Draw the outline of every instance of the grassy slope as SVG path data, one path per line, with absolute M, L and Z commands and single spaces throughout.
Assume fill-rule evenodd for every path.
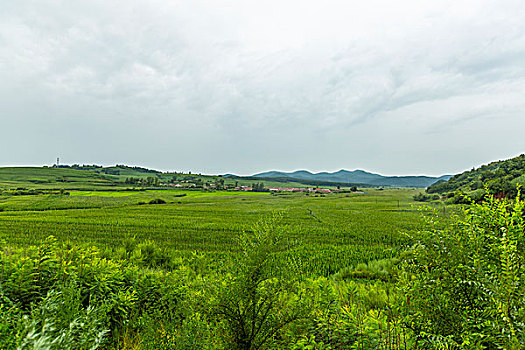
M 55 189 L 60 188 L 80 188 L 88 186 L 94 188 L 109 186 L 114 186 L 114 182 L 119 180 L 109 175 L 98 174 L 93 171 L 36 167 L 8 167 L 6 168 L 0 168 L 0 188 L 32 188 L 36 189 L 51 188 Z M 68 182 L 63 182 L 64 179 Z
M 127 177 L 131 177 L 140 178 L 157 177 L 163 181 L 170 181 L 174 175 L 180 180 L 201 178 L 205 182 L 214 182 L 217 178 L 216 176 L 162 173 L 152 173 L 135 170 L 131 168 L 112 167 L 89 170 L 81 170 L 66 168 L 26 167 L 4 167 L 0 169 L 0 189 L 14 189 L 18 188 L 33 189 L 63 189 L 67 190 L 80 189 L 91 189 L 95 190 L 114 189 L 125 189 L 133 186 L 124 183 Z M 103 170 L 117 170 L 121 173 L 118 175 L 106 174 Z

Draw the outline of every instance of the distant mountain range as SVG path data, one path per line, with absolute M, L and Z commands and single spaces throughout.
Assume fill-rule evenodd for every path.
M 332 173 L 326 172 L 314 173 L 304 170 L 289 172 L 271 171 L 260 173 L 246 177 L 241 177 L 229 174 L 222 177 L 234 177 L 246 179 L 286 182 L 297 182 L 312 185 L 350 185 L 373 186 L 400 187 L 410 187 L 425 188 L 438 181 L 443 180 L 447 181 L 453 175 L 444 175 L 440 177 L 420 176 L 385 176 L 368 172 L 361 170 L 347 171 L 349 170 L 341 170 Z

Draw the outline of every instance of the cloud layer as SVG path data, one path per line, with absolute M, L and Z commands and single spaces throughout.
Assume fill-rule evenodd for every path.
M 0 17 L 0 117 L 2 128 L 0 164 L 50 164 L 56 156 L 70 163 L 136 164 L 162 169 L 217 173 L 230 172 L 246 174 L 269 169 L 294 169 L 327 170 L 362 168 L 388 174 L 438 174 L 456 172 L 489 161 L 523 153 L 525 149 L 525 27 L 525 4 L 521 1 L 447 1 L 433 2 L 409 1 L 393 2 L 372 0 L 365 3 L 342 1 L 234 1 L 57 1 L 19 1 L 4 5 Z

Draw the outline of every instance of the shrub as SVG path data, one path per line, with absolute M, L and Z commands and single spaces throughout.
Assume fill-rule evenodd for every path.
M 50 291 L 44 299 L 33 308 L 30 317 L 24 320 L 25 328 L 18 348 L 23 349 L 33 348 L 44 349 L 96 349 L 102 344 L 108 331 L 105 327 L 105 311 L 101 308 L 95 308 L 91 305 L 86 308 L 83 307 L 80 290 L 74 285 L 63 285 L 54 290 Z
M 219 323 L 223 324 L 223 338 L 229 349 L 249 350 L 265 348 L 276 341 L 280 333 L 308 314 L 308 309 L 301 298 L 295 294 L 293 282 L 279 277 L 276 269 L 272 264 L 274 254 L 283 248 L 280 238 L 277 222 L 278 216 L 255 225 L 253 234 L 245 233 L 241 236 L 239 241 L 242 252 L 242 258 L 233 274 L 223 282 L 219 289 L 219 293 L 213 307 L 213 314 Z
M 339 280 L 356 279 L 378 280 L 387 281 L 392 281 L 394 277 L 392 268 L 393 262 L 391 259 L 384 259 L 382 260 L 375 260 L 368 263 L 362 263 L 358 264 L 354 267 L 350 268 L 344 268 L 339 272 L 334 275 L 334 280 L 339 281 Z
M 129 260 L 117 262 L 101 258 L 98 249 L 82 246 L 60 245 L 51 236 L 39 246 L 20 249 L 0 245 L 0 349 L 71 349 L 94 349 L 100 346 L 115 345 L 123 338 L 139 330 L 158 325 L 159 320 L 166 322 L 179 322 L 183 297 L 182 286 L 190 283 L 191 270 L 184 268 L 171 272 L 140 269 Z M 138 245 L 130 238 L 127 251 L 144 253 L 144 265 L 155 266 L 167 264 L 168 259 L 163 251 L 147 242 Z
M 402 308 L 406 314 L 407 325 L 414 331 L 420 343 L 442 348 L 479 349 L 523 349 L 525 345 L 525 244 L 524 202 L 518 195 L 516 201 L 500 200 L 488 195 L 486 202 L 472 205 L 463 211 L 463 217 L 456 217 L 454 224 L 447 229 L 424 232 L 420 241 L 405 260 L 405 270 L 408 274 L 403 284 L 407 291 L 407 298 Z
M 171 264 L 171 259 L 168 253 L 157 246 L 156 242 L 149 240 L 147 240 L 137 245 L 137 251 L 134 257 L 136 259 L 143 265 L 152 268 L 160 267 L 165 268 L 170 268 Z
M 426 202 L 424 201 L 428 201 L 433 197 L 430 195 L 426 195 L 422 193 L 419 193 L 415 195 L 414 194 L 413 198 L 415 201 Z
M 150 201 L 149 200 L 149 204 L 165 204 L 166 202 L 165 200 L 161 199 L 154 199 Z

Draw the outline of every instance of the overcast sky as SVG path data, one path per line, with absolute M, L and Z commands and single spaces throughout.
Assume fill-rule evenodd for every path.
M 18 1 L 0 0 L 0 166 L 53 164 L 57 156 L 62 163 L 139 165 L 163 170 L 247 174 L 268 170 L 306 169 L 316 171 L 358 168 L 389 175 L 455 173 L 492 161 L 525 153 L 525 1 L 447 1 L 333 0 L 313 1 L 192 0 L 96 1 Z

